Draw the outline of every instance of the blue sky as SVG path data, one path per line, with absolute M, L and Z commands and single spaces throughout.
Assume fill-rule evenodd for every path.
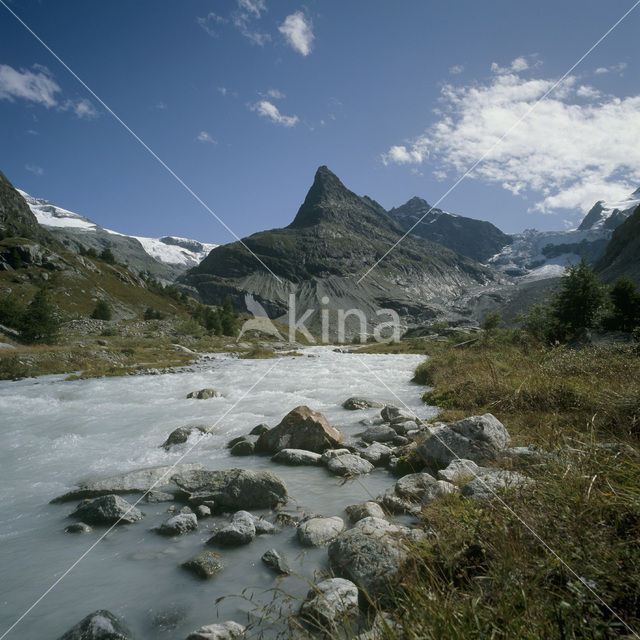
M 630 8 L 633 0 L 485 1 L 278 0 L 141 0 L 131 1 L 13 0 L 8 5 L 240 236 L 291 222 L 320 164 L 326 164 L 355 192 L 372 196 L 388 209 L 418 195 L 433 203 Z M 109 228 L 136 235 L 181 235 L 223 244 L 233 237 L 164 170 L 0 4 L 0 169 L 20 188 L 82 214 Z M 640 185 L 640 92 L 638 83 L 640 5 L 440 205 L 444 209 L 493 222 L 509 233 L 529 228 L 560 229 L 575 224 L 594 200 L 620 198 Z

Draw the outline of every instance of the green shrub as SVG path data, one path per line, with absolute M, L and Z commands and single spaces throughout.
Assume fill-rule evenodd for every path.
M 112 311 L 110 305 L 103 299 L 99 299 L 91 315 L 91 318 L 101 320 L 109 321 L 112 317 Z
M 32 300 L 27 307 L 20 328 L 22 341 L 29 343 L 45 343 L 50 344 L 56 342 L 60 325 L 59 319 L 56 314 L 56 308 L 51 302 L 46 288 L 40 288 Z

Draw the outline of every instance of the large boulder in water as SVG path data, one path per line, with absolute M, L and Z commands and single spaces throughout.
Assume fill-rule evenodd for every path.
M 228 621 L 223 623 L 207 625 L 201 627 L 189 635 L 186 640 L 240 640 L 245 638 L 245 627 L 233 621 Z
M 256 444 L 256 452 L 275 453 L 283 449 L 300 449 L 320 453 L 339 444 L 343 438 L 342 432 L 331 426 L 323 414 L 316 412 L 305 406 L 299 406 L 288 413 L 278 425 L 261 435 Z
M 270 471 L 254 471 L 237 468 L 217 471 L 205 470 L 189 471 L 175 475 L 172 479 L 181 493 L 181 497 L 192 503 L 205 503 L 214 502 L 217 509 L 239 510 L 246 509 L 270 509 L 286 503 L 288 499 L 287 489 L 283 481 Z
M 298 539 L 302 545 L 316 547 L 325 545 L 333 539 L 344 530 L 345 526 L 344 521 L 339 517 L 335 516 L 330 518 L 318 517 L 313 517 L 298 525 L 297 531 Z
M 359 612 L 358 597 L 358 587 L 352 582 L 342 578 L 331 578 L 314 585 L 307 595 L 307 600 L 301 605 L 300 615 L 315 625 L 323 627 L 332 626 L 336 623 L 344 622 L 344 619 Z
M 129 630 L 122 621 L 110 612 L 106 610 L 97 610 L 86 617 L 57 640 L 133 640 L 133 636 Z
M 143 518 L 143 513 L 122 498 L 116 495 L 107 495 L 93 499 L 89 499 L 79 504 L 75 511 L 71 515 L 71 517 L 76 517 L 85 523 L 110 525 L 117 524 L 127 524 L 135 522 Z

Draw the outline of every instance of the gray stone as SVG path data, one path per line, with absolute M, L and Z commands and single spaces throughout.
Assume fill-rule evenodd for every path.
M 275 453 L 283 449 L 289 448 L 302 449 L 314 452 L 321 453 L 328 448 L 336 447 L 342 440 L 344 435 L 338 430 L 331 426 L 323 414 L 316 412 L 305 406 L 299 406 L 288 413 L 277 426 L 259 436 L 256 446 L 256 452 Z
M 394 429 L 387 425 L 379 425 L 377 426 L 373 426 L 368 429 L 360 436 L 362 440 L 368 443 L 377 442 L 392 442 L 398 435 Z
M 363 503 L 347 506 L 345 510 L 351 522 L 355 523 L 367 517 L 374 517 L 382 519 L 385 519 L 385 514 L 382 508 L 378 503 L 372 501 L 368 501 Z
M 481 416 L 474 416 L 463 419 L 450 425 L 451 428 L 458 433 L 468 438 L 483 442 L 487 442 L 497 449 L 504 449 L 510 443 L 510 435 L 500 421 L 491 414 L 488 413 Z
M 277 527 L 273 524 L 265 519 L 252 516 L 254 521 L 254 525 L 256 530 L 256 535 L 269 535 L 277 533 L 278 531 Z
M 314 624 L 322 626 L 332 626 L 338 623 L 343 623 L 347 617 L 357 614 L 359 610 L 358 599 L 358 588 L 352 581 L 340 578 L 332 578 L 323 581 L 314 586 L 307 594 L 307 600 L 301 605 L 300 615 Z
M 250 435 L 259 436 L 268 431 L 269 431 L 270 427 L 266 424 L 262 423 L 253 428 L 250 432 Z
M 240 640 L 245 638 L 245 627 L 233 621 L 229 621 L 219 624 L 206 625 L 191 633 L 185 640 Z
M 372 464 L 356 455 L 352 454 L 346 454 L 332 458 L 327 464 L 327 469 L 333 474 L 341 476 L 352 476 L 370 473 L 375 468 Z
M 387 446 L 377 442 L 374 442 L 365 449 L 360 452 L 361 457 L 375 466 L 385 466 L 388 462 L 392 453 L 392 449 Z
M 493 470 L 478 476 L 464 486 L 462 490 L 462 495 L 476 499 L 490 499 L 494 498 L 506 489 L 519 489 L 527 486 L 533 483 L 531 479 L 519 473 L 511 471 Z
M 314 517 L 298 525 L 297 530 L 298 540 L 305 546 L 311 546 L 316 547 L 325 545 L 333 539 L 344 530 L 345 525 L 342 518 L 336 516 L 328 518 L 318 517 Z
M 227 442 L 226 446 L 228 449 L 232 449 L 236 444 L 247 441 L 250 441 L 248 436 L 244 435 L 235 437 L 234 438 Z
M 133 635 L 126 626 L 123 621 L 107 610 L 97 610 L 86 617 L 71 629 L 61 636 L 58 640 L 133 640 Z
M 351 450 L 346 448 L 341 448 L 339 449 L 329 449 L 323 452 L 321 459 L 321 463 L 326 466 L 330 460 L 338 456 L 351 454 Z
M 447 495 L 458 493 L 459 491 L 457 486 L 447 481 L 437 480 L 435 483 L 427 488 L 422 496 L 421 501 L 423 505 L 431 502 Z
M 199 425 L 195 426 L 183 426 L 179 427 L 173 431 L 171 433 L 166 440 L 161 446 L 168 451 L 174 446 L 186 443 L 191 435 L 195 432 L 206 434 L 210 432 L 210 427 L 203 425 Z
M 291 573 L 291 570 L 286 557 L 285 554 L 275 549 L 269 549 L 262 555 L 261 559 L 265 564 L 265 565 L 282 575 L 287 575 Z
M 381 412 L 381 416 L 384 421 L 391 424 L 402 423 L 410 421 L 415 423 L 416 418 L 414 414 L 407 410 L 390 405 L 386 405 Z
M 210 517 L 212 514 L 211 508 L 203 504 L 196 506 L 195 513 L 198 519 L 202 519 Z
M 415 517 L 419 516 L 421 509 L 421 505 L 411 501 L 406 498 L 401 497 L 394 493 L 386 493 L 383 495 L 378 497 L 378 500 L 387 512 L 394 514 L 404 514 L 411 515 Z
M 172 502 L 175 498 L 172 494 L 160 491 L 150 491 L 145 495 L 145 499 L 147 503 L 157 503 Z
M 207 544 L 214 544 L 226 546 L 235 546 L 247 544 L 253 541 L 256 535 L 256 531 L 254 519 L 252 515 L 245 511 L 239 511 L 234 514 L 230 523 L 217 531 L 207 542 Z
M 181 513 L 168 519 L 159 527 L 155 530 L 161 535 L 168 536 L 174 536 L 186 534 L 188 532 L 197 530 L 198 526 L 196 515 L 192 513 L 186 514 Z
M 82 533 L 88 533 L 92 532 L 92 528 L 84 522 L 77 522 L 79 523 L 74 523 L 66 527 L 65 530 L 66 533 L 71 533 L 75 534 Z
M 245 456 L 252 455 L 255 450 L 255 443 L 248 440 L 241 440 L 234 445 L 230 450 L 230 454 L 233 456 Z
M 211 388 L 205 388 L 200 390 L 191 392 L 187 395 L 187 399 L 208 399 L 221 396 L 215 389 Z
M 213 500 L 217 509 L 270 509 L 286 503 L 288 499 L 287 489 L 283 481 L 270 471 L 254 471 L 243 469 L 230 469 L 217 471 L 192 471 L 175 475 L 172 480 L 182 491 L 189 502 L 201 503 Z
M 181 566 L 203 579 L 209 579 L 219 573 L 224 567 L 220 555 L 211 551 L 203 551 L 186 560 Z
M 142 513 L 121 497 L 112 494 L 82 501 L 71 515 L 72 516 L 90 524 L 102 524 L 106 525 L 121 524 L 129 524 L 140 520 L 144 517 Z
M 321 464 L 322 454 L 298 449 L 282 449 L 272 457 L 272 462 L 294 466 L 316 466 Z
M 372 408 L 378 408 L 383 406 L 383 404 L 378 402 L 363 398 L 357 397 L 350 397 L 342 403 L 342 407 L 348 410 L 362 410 Z
M 424 472 L 405 475 L 396 482 L 395 487 L 395 493 L 399 496 L 414 502 L 420 502 L 426 490 L 437 482 L 435 478 L 429 474 Z

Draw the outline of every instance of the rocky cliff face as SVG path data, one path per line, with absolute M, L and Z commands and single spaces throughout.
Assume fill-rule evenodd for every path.
M 638 206 L 630 216 L 619 226 L 614 231 L 604 256 L 596 265 L 596 269 L 605 282 L 612 282 L 622 275 L 628 276 L 640 286 L 640 206 Z

